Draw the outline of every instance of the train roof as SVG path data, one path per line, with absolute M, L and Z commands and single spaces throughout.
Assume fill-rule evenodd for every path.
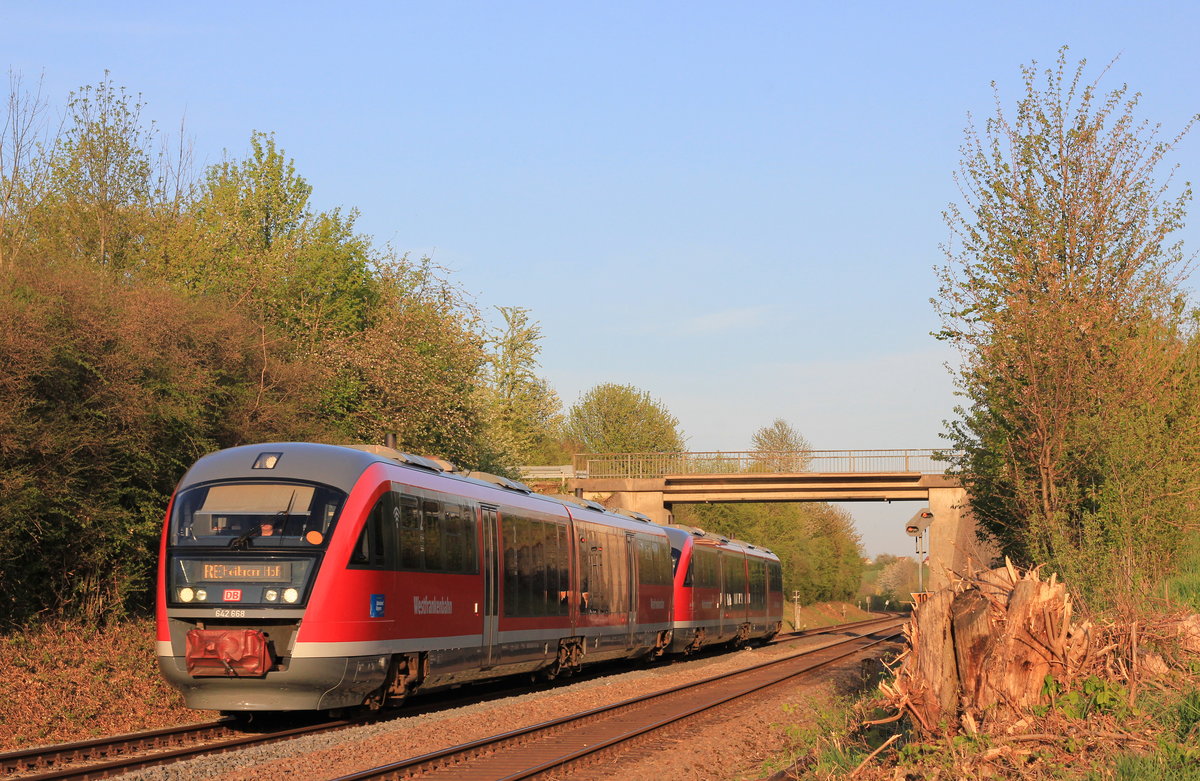
M 187 472 L 178 485 L 179 490 L 215 480 L 244 479 L 265 479 L 315 481 L 349 492 L 367 468 L 376 463 L 384 463 L 495 491 L 505 491 L 513 498 L 520 497 L 552 504 L 580 520 L 597 520 L 596 516 L 603 516 L 605 522 L 645 532 L 645 526 L 666 530 L 642 514 L 612 510 L 597 502 L 538 494 L 521 482 L 497 475 L 475 471 L 459 471 L 450 463 L 441 459 L 415 455 L 377 445 L 338 445 L 298 442 L 277 442 L 239 446 L 204 455 Z M 498 496 L 494 500 L 499 504 L 511 503 Z
M 664 527 L 673 544 L 680 545 L 688 538 L 724 548 L 730 548 L 742 551 L 746 554 L 774 560 L 779 559 L 770 549 L 741 540 L 712 533 L 699 528 L 675 524 Z

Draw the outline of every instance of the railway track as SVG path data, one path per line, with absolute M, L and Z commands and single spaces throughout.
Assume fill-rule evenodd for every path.
M 891 619 L 865 635 L 854 636 L 728 675 L 718 676 L 510 732 L 341 777 L 335 781 L 377 781 L 410 778 L 434 779 L 441 778 L 468 781 L 512 781 L 567 770 L 577 764 L 602 760 L 607 755 L 629 749 L 694 716 L 712 712 L 743 697 L 815 671 L 898 636 L 903 619 Z
M 207 754 L 229 751 L 288 739 L 304 735 L 354 726 L 364 722 L 351 720 L 324 721 L 304 726 L 248 734 L 235 719 L 222 719 L 217 721 L 173 727 L 0 754 L 0 777 L 32 781 L 65 779 L 105 778 L 145 768 L 179 761 Z
M 103 778 L 216 753 L 221 753 L 364 724 L 382 719 L 410 716 L 420 712 L 451 707 L 487 699 L 489 694 L 447 699 L 443 696 L 433 703 L 411 705 L 399 710 L 361 719 L 324 720 L 302 726 L 250 732 L 234 718 L 4 753 L 0 755 L 0 777 L 32 781 L 68 779 Z M 870 631 L 899 621 L 889 616 L 880 618 L 806 630 L 778 636 L 774 643 L 787 643 L 818 635 Z M 591 675 L 577 676 L 574 680 L 600 676 L 612 671 L 598 670 Z M 642 700 L 631 700 L 614 707 L 629 707 Z M 651 699 L 677 690 L 670 690 L 641 699 Z M 832 645 L 840 646 L 855 641 L 849 638 Z M 596 718 L 599 712 L 589 712 L 583 718 Z M 362 778 L 401 777 L 366 775 Z M 510 685 L 504 690 L 506 694 L 515 693 Z

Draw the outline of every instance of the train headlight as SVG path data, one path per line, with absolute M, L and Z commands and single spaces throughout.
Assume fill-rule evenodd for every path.
M 264 595 L 266 601 L 273 602 L 277 601 L 279 598 L 279 593 L 277 589 L 272 588 L 265 590 Z
M 206 589 L 197 589 L 195 593 L 196 599 L 199 601 L 205 601 L 208 595 Z
M 288 603 L 293 603 L 297 602 L 299 595 L 298 590 L 294 588 L 287 588 L 283 593 L 283 600 Z
M 195 597 L 195 591 L 189 587 L 185 587 L 178 590 L 178 599 L 183 602 L 191 602 Z

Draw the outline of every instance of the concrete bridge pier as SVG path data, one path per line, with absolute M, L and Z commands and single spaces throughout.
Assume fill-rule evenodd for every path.
M 976 531 L 978 527 L 970 509 L 965 489 L 960 486 L 930 487 L 928 491 L 929 508 L 933 515 L 929 528 L 929 565 L 930 571 L 928 589 L 932 592 L 949 585 L 955 573 L 962 573 L 989 568 L 998 554 L 995 548 L 978 539 Z

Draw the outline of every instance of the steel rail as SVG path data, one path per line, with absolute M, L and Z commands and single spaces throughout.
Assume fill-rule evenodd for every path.
M 233 719 L 225 719 L 215 722 L 157 730 L 7 753 L 0 755 L 0 767 L 8 778 L 16 778 L 22 781 L 47 781 L 51 779 L 71 779 L 102 778 L 211 753 L 219 753 L 284 740 L 303 735 L 363 724 L 362 720 L 340 720 L 251 735 L 237 732 L 229 726 L 237 722 Z M 231 739 L 211 742 L 212 738 L 231 733 L 238 736 Z M 107 761 L 89 762 L 94 757 L 118 757 Z M 181 747 L 159 751 L 163 744 Z
M 568 716 L 340 777 L 336 781 L 442 776 L 457 779 L 489 779 L 496 781 L 526 778 L 594 756 L 598 752 L 610 750 L 696 715 L 709 711 L 753 693 L 816 670 L 897 636 L 894 632 L 875 638 L 880 629 L 867 634 L 841 640 L 729 674 L 716 676 Z M 533 741 L 566 732 L 572 728 L 624 716 L 630 712 L 702 690 L 729 687 L 732 682 L 767 672 L 766 680 L 755 682 L 696 705 L 688 705 L 665 717 L 655 717 L 634 726 L 618 725 L 614 734 L 597 739 L 596 735 L 574 738 L 555 738 L 568 746 L 566 750 L 533 763 L 513 756 L 512 748 L 519 747 L 523 754 L 533 753 Z M 494 760 L 503 767 L 502 771 L 469 768 L 465 763 L 481 760 Z M 796 668 L 796 661 L 832 650 L 836 653 Z M 904 619 L 892 619 L 898 629 Z M 771 675 L 771 668 L 782 668 Z M 834 649 L 851 646 L 839 652 Z
M 183 740 L 198 739 L 207 732 L 213 737 L 219 737 L 232 731 L 229 726 L 235 723 L 233 719 L 222 719 L 217 721 L 195 724 L 181 725 L 159 729 L 0 753 L 0 773 L 6 777 L 19 773 L 26 773 L 44 769 L 68 762 L 78 762 L 127 753 L 145 751 L 176 744 Z

